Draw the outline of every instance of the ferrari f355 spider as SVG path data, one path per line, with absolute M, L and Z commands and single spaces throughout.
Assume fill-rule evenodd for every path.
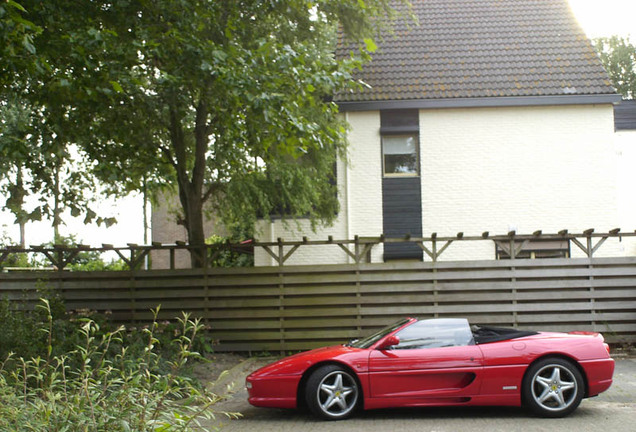
M 601 334 L 588 332 L 561 333 L 528 331 L 506 328 L 470 326 L 466 319 L 450 318 L 419 320 L 408 317 L 365 338 L 342 345 L 316 349 L 288 357 L 257 370 L 246 378 L 250 404 L 261 407 L 296 408 L 306 405 L 312 413 L 323 419 L 336 420 L 347 418 L 358 408 L 371 409 L 375 408 L 480 405 L 523 406 L 543 417 L 563 417 L 575 410 L 583 398 L 595 396 L 611 387 L 614 362 Z

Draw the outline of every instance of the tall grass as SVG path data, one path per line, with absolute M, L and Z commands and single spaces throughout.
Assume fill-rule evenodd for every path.
M 201 357 L 193 348 L 194 340 L 203 327 L 199 319 L 192 319 L 187 313 L 178 319 L 179 331 L 173 341 L 177 354 L 165 362 L 157 352 L 158 341 L 156 337 L 158 309 L 154 311 L 154 323 L 142 330 L 145 342 L 142 349 L 131 350 L 124 342 L 124 327 L 108 332 L 100 331 L 99 324 L 90 319 L 84 320 L 77 331 L 75 348 L 62 354 L 54 355 L 53 319 L 49 302 L 44 299 L 39 307 L 48 317 L 40 330 L 46 341 L 46 354 L 26 359 L 10 352 L 0 364 L 0 431 L 72 432 L 79 431 L 102 432 L 155 431 L 159 432 L 207 430 L 202 427 L 203 420 L 214 418 L 213 405 L 219 401 L 219 396 L 212 394 L 182 373 L 189 361 Z M 231 417 L 239 415 L 234 413 L 222 413 Z

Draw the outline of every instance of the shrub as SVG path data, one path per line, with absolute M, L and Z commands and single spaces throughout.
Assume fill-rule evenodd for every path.
M 224 237 L 213 235 L 205 240 L 207 244 L 216 246 L 216 249 L 213 249 L 212 253 L 213 257 L 209 264 L 213 267 L 253 267 L 254 263 L 253 249 L 248 243 L 241 250 L 231 247 L 232 244 L 236 244 L 238 237 Z
M 44 355 L 28 359 L 10 354 L 0 365 L 0 431 L 17 431 L 68 432 L 82 431 L 101 432 L 152 431 L 161 432 L 202 430 L 201 421 L 215 417 L 211 408 L 220 398 L 206 391 L 181 373 L 188 362 L 201 357 L 193 348 L 193 343 L 202 327 L 199 320 L 193 320 L 187 313 L 177 320 L 181 331 L 172 341 L 176 347 L 176 356 L 167 362 L 168 371 L 160 373 L 161 356 L 157 352 L 158 340 L 155 335 L 158 309 L 154 311 L 155 319 L 152 325 L 142 331 L 146 342 L 139 355 L 132 355 L 124 340 L 123 326 L 98 338 L 99 324 L 86 318 L 77 332 L 79 342 L 73 351 L 54 356 L 53 318 L 49 301 L 43 300 L 40 309 L 47 316 L 46 325 L 39 330 L 46 340 L 46 351 Z M 226 413 L 232 418 L 239 414 Z
M 25 297 L 21 300 L 15 299 L 11 301 L 6 297 L 0 297 L 0 321 L 1 325 L 0 338 L 0 360 L 6 358 L 10 352 L 16 353 L 20 356 L 26 358 L 42 356 L 47 352 L 47 341 L 40 329 L 48 324 L 48 315 L 52 315 L 52 333 L 54 354 L 62 354 L 73 349 L 76 345 L 74 339 L 77 327 L 76 323 L 69 322 L 63 301 L 55 291 L 49 288 L 45 282 L 38 281 L 35 288 L 39 297 L 46 299 L 48 306 L 48 313 L 41 308 L 32 309 Z

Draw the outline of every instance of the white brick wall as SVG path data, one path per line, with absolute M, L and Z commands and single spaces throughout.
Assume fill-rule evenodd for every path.
M 618 168 L 616 171 L 618 209 L 620 220 L 620 226 L 625 231 L 635 232 L 636 226 L 636 130 L 616 131 L 614 138 L 615 138 L 616 152 L 618 163 Z M 636 255 L 636 239 L 624 240 L 621 246 L 626 255 Z
M 344 162 L 340 161 L 337 168 L 338 195 L 340 199 L 340 211 L 336 222 L 330 227 L 323 227 L 312 233 L 308 221 L 290 222 L 286 228 L 280 220 L 269 223 L 265 222 L 259 223 L 257 237 L 259 241 L 275 241 L 279 236 L 285 240 L 296 240 L 306 236 L 310 239 L 325 240 L 331 234 L 335 240 L 349 239 L 355 236 L 378 236 L 382 231 L 382 186 L 379 132 L 380 122 L 379 112 L 366 112 L 349 115 L 348 119 L 351 126 L 349 154 L 349 165 L 345 166 Z M 326 246 L 301 246 L 286 263 L 292 265 L 309 264 L 348 263 L 349 259 L 345 252 L 335 245 Z M 255 252 L 255 265 L 274 265 L 274 260 L 265 252 L 258 248 Z M 382 248 L 373 251 L 372 258 L 377 261 L 381 260 Z M 349 208 L 356 209 L 349 213 Z
M 555 233 L 563 228 L 575 232 L 589 228 L 604 231 L 620 226 L 622 222 L 618 215 L 616 177 L 617 158 L 613 140 L 613 111 L 611 105 L 594 106 L 524 107 L 424 110 L 420 111 L 420 140 L 423 234 L 455 235 L 459 231 L 476 236 L 486 230 L 499 235 L 513 229 L 522 235 L 541 229 L 545 233 Z M 349 166 L 338 165 L 338 185 L 340 189 L 341 211 L 335 225 L 312 234 L 306 222 L 300 222 L 300 232 L 293 223 L 287 229 L 279 222 L 261 226 L 260 240 L 297 239 L 305 235 L 312 239 L 341 238 L 351 238 L 355 235 L 376 236 L 382 233 L 382 179 L 379 112 L 353 112 L 346 115 L 351 126 L 350 139 Z M 335 246 L 321 248 L 303 247 L 286 263 L 291 264 L 347 263 L 346 255 Z M 489 259 L 495 257 L 492 241 L 455 243 L 442 255 L 442 259 Z M 600 255 L 625 254 L 624 246 L 616 241 L 599 249 Z M 256 251 L 256 265 L 272 265 L 272 259 L 262 251 Z M 382 261 L 382 247 L 373 252 L 373 261 Z M 574 245 L 573 256 L 582 256 Z
M 596 106 L 528 107 L 514 108 L 427 110 L 420 113 L 422 174 L 423 233 L 435 232 L 451 235 L 463 230 L 466 234 L 478 234 L 484 231 L 500 234 L 515 228 L 518 233 L 530 233 L 539 229 L 546 233 L 567 229 L 571 232 L 592 228 L 602 231 L 619 226 L 616 201 L 615 160 L 612 138 L 613 130 L 613 113 L 611 105 Z M 471 259 L 476 257 L 464 246 L 452 245 L 444 259 Z M 616 252 L 605 246 L 600 251 L 611 254 Z M 484 258 L 491 258 L 495 253 L 484 251 Z
M 347 118 L 351 128 L 349 139 L 350 144 L 348 177 L 349 193 L 349 211 L 350 215 L 349 236 L 352 239 L 355 235 L 376 237 L 383 232 L 382 201 L 382 166 L 381 143 L 379 132 L 380 128 L 380 115 L 378 111 L 362 112 L 348 113 Z M 372 254 L 372 261 L 381 261 L 383 254 L 383 246 L 374 247 Z

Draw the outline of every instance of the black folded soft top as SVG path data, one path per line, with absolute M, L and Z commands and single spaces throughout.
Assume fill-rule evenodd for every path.
M 539 334 L 535 331 L 517 330 L 519 329 L 498 327 L 473 325 L 471 328 L 474 340 L 476 344 L 482 344 L 495 342 L 514 339 Z

